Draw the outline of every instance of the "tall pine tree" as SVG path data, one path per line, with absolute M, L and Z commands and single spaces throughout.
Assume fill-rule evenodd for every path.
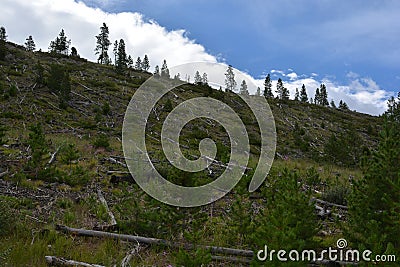
M 225 86 L 226 92 L 233 92 L 235 89 L 237 84 L 235 80 L 235 75 L 233 71 L 233 67 L 230 65 L 229 65 L 227 70 L 225 74 Z
M 103 24 L 100 28 L 100 34 L 96 36 L 97 42 L 96 48 L 95 49 L 96 55 L 99 54 L 98 60 L 98 63 L 103 64 L 110 64 L 111 61 L 108 54 L 108 50 L 111 43 L 109 39 L 109 30 L 105 22 Z
M 31 35 L 27 38 L 26 37 L 25 48 L 26 50 L 31 52 L 34 51 L 35 51 L 36 46 L 33 39 Z
M 278 97 L 282 100 L 288 100 L 289 98 L 289 93 L 288 89 L 284 87 L 283 82 L 281 78 L 279 78 L 277 83 L 277 87 L 276 91 L 278 95 Z
M 305 85 L 303 84 L 301 89 L 300 96 L 300 101 L 306 103 L 308 102 L 308 98 Z
M 270 74 L 268 74 L 265 79 L 264 84 L 264 91 L 263 93 L 264 97 L 269 98 L 273 98 L 274 96 L 272 92 L 272 84 L 270 76 Z
M 143 60 L 142 63 L 142 70 L 144 71 L 148 71 L 150 67 L 150 63 L 147 55 L 145 55 Z
M 120 39 L 117 50 L 115 66 L 118 73 L 122 73 L 128 66 L 128 56 L 127 58 L 125 43 L 123 39 Z

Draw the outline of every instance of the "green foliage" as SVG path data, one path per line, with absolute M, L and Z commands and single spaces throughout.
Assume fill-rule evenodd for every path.
M 50 70 L 50 75 L 48 79 L 48 87 L 54 92 L 58 94 L 59 98 L 59 104 L 60 108 L 66 109 L 68 105 L 68 102 L 70 99 L 71 86 L 69 73 L 68 72 L 64 66 L 56 64 L 52 64 Z
M 181 248 L 175 256 L 175 262 L 176 266 L 205 266 L 211 262 L 212 258 L 211 259 L 211 254 L 209 251 L 202 249 L 198 249 L 193 252 L 194 251 L 187 251 Z
M 15 84 L 11 84 L 9 88 L 8 95 L 9 93 L 9 96 L 13 97 L 17 96 L 18 91 L 17 90 L 17 86 Z
M 29 136 L 28 143 L 32 152 L 31 153 L 31 157 L 28 163 L 28 168 L 34 172 L 34 176 L 37 180 L 39 177 L 39 172 L 43 170 L 44 164 L 43 159 L 46 154 L 48 150 L 48 144 L 43 131 L 42 127 L 40 123 L 33 125 L 29 128 L 30 131 Z
M 13 223 L 15 223 L 15 219 L 12 211 L 10 207 L 9 203 L 2 199 L 4 197 L 0 196 L 0 237 L 6 235 L 11 231 Z
M 350 187 L 343 184 L 336 180 L 335 184 L 329 186 L 329 188 L 324 191 L 322 196 L 323 200 L 333 203 L 339 204 L 342 205 L 347 205 L 347 200 L 349 195 L 351 191 Z
M 69 143 L 62 147 L 60 158 L 61 158 L 61 162 L 65 164 L 68 164 L 71 170 L 71 167 L 72 161 L 79 159 L 80 155 L 79 156 L 79 152 L 76 148 L 75 144 L 71 143 Z
M 298 174 L 285 169 L 280 176 L 269 176 L 269 185 L 264 188 L 262 193 L 266 200 L 265 207 L 255 219 L 256 228 L 252 238 L 255 250 L 257 251 L 267 245 L 269 249 L 283 249 L 287 251 L 294 249 L 300 251 L 304 249 L 315 249 L 317 245 L 313 239 L 319 228 L 313 205 L 310 202 L 310 195 L 301 191 L 301 184 L 298 183 Z M 304 262 L 297 262 L 292 265 L 304 266 Z M 279 266 L 283 263 L 277 261 L 272 265 Z
M 306 170 L 305 179 L 306 184 L 310 186 L 316 186 L 320 184 L 321 183 L 321 179 L 319 173 L 315 167 L 313 166 L 310 168 L 309 168 Z
M 106 134 L 100 134 L 94 139 L 93 143 L 92 143 L 95 148 L 103 148 L 108 149 L 110 147 L 109 138 Z
M 324 150 L 325 156 L 327 161 L 335 162 L 335 163 L 346 166 L 356 166 L 360 161 L 362 154 L 362 146 L 361 139 L 359 135 L 354 128 L 350 128 L 347 132 L 341 133 L 337 135 L 332 134 L 325 145 Z
M 168 113 L 169 111 L 170 113 L 173 109 L 172 103 L 170 99 L 168 98 L 164 106 L 163 110 Z
M 394 248 L 398 259 L 400 256 L 400 138 L 399 123 L 395 122 L 387 122 L 382 132 L 378 150 L 372 154 L 369 158 L 365 158 L 362 165 L 364 170 L 365 175 L 361 180 L 356 182 L 352 193 L 349 199 L 349 223 L 346 233 L 357 248 L 367 248 L 377 254 L 381 254 L 390 247 Z
M 3 139 L 5 136 L 5 134 L 7 130 L 0 122 L 0 146 L 4 144 L 5 144 L 5 140 Z
M 102 107 L 102 111 L 103 115 L 109 115 L 111 111 L 111 110 L 110 106 L 108 102 L 105 102 Z
M 5 60 L 5 59 L 7 52 L 6 42 L 1 40 L 0 41 L 0 59 L 1 61 Z
M 35 80 L 38 85 L 38 86 L 42 86 L 46 84 L 45 78 L 44 75 L 44 68 L 40 62 L 38 61 L 36 65 L 35 66 L 34 70 L 35 76 Z

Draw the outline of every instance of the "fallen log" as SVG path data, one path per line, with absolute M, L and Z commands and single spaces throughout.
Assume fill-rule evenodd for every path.
M 106 267 L 102 265 L 92 264 L 71 260 L 67 260 L 63 258 L 59 258 L 54 256 L 45 256 L 46 261 L 48 265 L 55 266 L 74 266 L 93 267 Z
M 254 257 L 254 252 L 250 250 L 246 250 L 238 249 L 223 247 L 212 246 L 198 245 L 188 244 L 190 243 L 182 244 L 176 243 L 161 239 L 145 237 L 114 233 L 83 229 L 73 228 L 61 225 L 56 225 L 56 230 L 81 236 L 103 237 L 121 240 L 131 242 L 137 242 L 152 245 L 158 245 L 170 247 L 175 248 L 183 248 L 187 250 L 200 249 L 210 250 L 211 253 L 216 253 L 230 255 L 249 257 Z
M 337 207 L 343 209 L 348 210 L 348 207 L 343 205 L 333 203 L 325 201 L 320 199 L 314 198 L 311 199 L 311 200 L 324 205 L 329 206 Z

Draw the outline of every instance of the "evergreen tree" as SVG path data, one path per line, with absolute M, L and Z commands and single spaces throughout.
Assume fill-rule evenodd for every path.
M 160 77 L 160 70 L 158 65 L 156 65 L 155 68 L 153 75 L 156 77 Z
M 52 40 L 49 47 L 49 51 L 52 53 L 54 53 L 68 55 L 69 51 L 69 47 L 71 43 L 71 40 L 68 40 L 68 39 L 65 34 L 64 30 L 63 28 L 60 32 L 58 37 L 53 41 Z
M 385 113 L 384 115 L 390 119 L 394 121 L 400 122 L 400 93 L 399 91 L 397 98 L 396 100 L 393 96 L 388 100 L 387 106 L 388 104 L 388 109 Z
M 6 29 L 2 26 L 1 28 L 0 26 L 0 41 L 6 42 L 7 41 L 7 37 L 8 37 L 6 33 Z
M 36 46 L 33 39 L 31 35 L 27 38 L 26 39 L 25 45 L 26 51 L 31 51 L 29 52 L 35 51 L 35 48 Z
M 178 80 L 179 82 L 180 78 L 180 73 L 178 73 L 174 75 L 174 80 Z
M 123 39 L 122 38 L 119 42 L 117 51 L 117 55 L 115 63 L 116 69 L 118 73 L 121 73 L 127 68 L 128 64 L 128 59 L 125 48 L 125 43 Z
M 315 240 L 315 236 L 320 228 L 314 209 L 314 205 L 310 201 L 311 191 L 302 192 L 302 185 L 299 181 L 298 173 L 284 169 L 279 177 L 269 174 L 268 185 L 262 188 L 262 194 L 265 198 L 265 204 L 255 219 L 255 229 L 252 236 L 253 242 L 257 250 L 263 249 L 266 244 L 268 245 L 268 250 L 277 248 L 289 251 L 293 249 L 299 251 L 318 248 L 318 244 Z M 275 256 L 271 266 L 287 266 L 287 262 L 280 262 Z M 291 262 L 290 266 L 304 266 L 305 262 Z
M 109 31 L 108 27 L 105 22 L 100 28 L 100 34 L 96 36 L 97 42 L 97 44 L 95 49 L 96 55 L 99 54 L 98 60 L 98 63 L 103 64 L 110 64 L 110 60 L 108 54 L 108 50 L 111 43 L 109 39 Z
M 344 101 L 340 100 L 338 108 L 342 110 L 349 110 L 349 107 L 348 106 Z
M 279 78 L 277 83 L 277 87 L 276 91 L 278 95 L 278 97 L 282 100 L 288 100 L 289 98 L 289 93 L 288 89 L 284 87 L 283 82 L 281 78 Z
M 29 159 L 28 166 L 29 170 L 33 171 L 33 176 L 37 179 L 40 171 L 43 170 L 44 164 L 43 160 L 48 150 L 48 144 L 45 138 L 45 135 L 42 128 L 41 124 L 37 123 L 39 124 L 33 125 L 28 129 L 30 130 L 28 142 L 31 150 L 31 158 Z
M 115 65 L 117 64 L 118 50 L 119 44 L 117 40 L 115 40 L 113 50 L 114 57 L 114 61 Z
M 321 103 L 321 97 L 319 88 L 317 88 L 316 91 L 314 98 L 314 104 L 320 105 Z
M 127 59 L 127 67 L 129 68 L 133 68 L 133 60 L 130 54 Z
M 297 87 L 295 93 L 295 98 L 294 99 L 295 101 L 299 101 L 300 97 L 299 92 Z
M 35 75 L 35 81 L 39 87 L 45 85 L 44 68 L 39 61 L 38 61 L 34 69 Z
M 140 57 L 138 57 L 136 61 L 134 69 L 135 67 L 135 69 L 140 71 L 144 70 L 142 68 L 142 62 Z
M 240 86 L 239 94 L 244 95 L 249 95 L 248 88 L 247 84 L 245 80 L 243 80 Z
M 6 46 L 6 42 L 7 38 L 6 31 L 4 27 L 1 27 L 0 30 L 0 60 L 4 60 L 6 56 L 7 49 Z
M 204 85 L 208 85 L 208 78 L 207 73 L 203 73 L 202 78 L 202 82 Z
M 263 93 L 264 97 L 268 98 L 272 98 L 274 97 L 272 91 L 272 84 L 270 76 L 270 74 L 268 74 L 265 79 L 264 84 L 264 91 Z
M 400 123 L 389 118 L 386 118 L 383 130 L 380 135 L 380 142 L 377 151 L 373 152 L 371 156 L 364 159 L 362 165 L 364 176 L 362 179 L 355 182 L 352 193 L 349 198 L 349 213 L 348 227 L 346 233 L 353 244 L 360 249 L 369 249 L 375 254 L 396 255 L 396 259 L 400 257 L 400 148 Z
M 170 78 L 170 75 L 166 60 L 164 59 L 161 69 L 161 77 L 164 78 Z
M 261 96 L 261 92 L 260 89 L 261 91 L 260 87 L 257 87 L 257 90 L 255 95 L 257 96 Z
M 60 108 L 66 109 L 68 105 L 68 102 L 70 99 L 71 86 L 69 73 L 65 70 L 63 66 L 56 64 L 52 64 L 50 70 L 50 75 L 48 79 L 48 87 L 59 96 L 59 104 Z
M 149 70 L 150 66 L 149 60 L 147 55 L 145 55 L 143 60 L 142 63 L 142 68 L 141 68 L 142 70 L 147 72 Z
M 225 81 L 226 91 L 229 92 L 233 92 L 235 89 L 237 84 L 235 80 L 235 75 L 233 71 L 233 67 L 230 65 L 229 65 L 226 73 L 225 74 Z
M 200 71 L 196 71 L 195 75 L 194 76 L 194 83 L 197 84 L 202 84 L 202 78 L 199 72 Z
M 328 94 L 326 88 L 327 87 L 323 84 L 321 84 L 320 87 L 320 102 L 319 104 L 323 106 L 329 106 L 328 98 Z
M 330 103 L 330 105 L 332 108 L 336 108 L 336 105 L 333 99 L 332 99 Z
M 79 55 L 76 48 L 74 47 L 71 48 L 71 52 L 70 56 L 73 57 L 78 58 L 79 56 Z
M 305 85 L 303 84 L 301 89 L 300 96 L 300 101 L 306 103 L 308 102 L 308 98 Z

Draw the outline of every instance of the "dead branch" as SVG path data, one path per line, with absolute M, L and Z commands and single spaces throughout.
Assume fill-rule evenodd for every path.
M 138 241 L 134 248 L 130 251 L 127 252 L 125 257 L 123 259 L 121 263 L 121 267 L 126 267 L 131 266 L 129 262 L 131 261 L 132 257 L 136 254 L 140 256 L 138 253 L 139 253 L 142 248 L 139 243 Z
M 118 164 L 124 167 L 128 167 L 127 166 L 126 164 L 111 157 L 107 158 L 104 158 L 107 160 L 113 163 Z
M 9 171 L 7 170 L 4 172 L 0 173 L 0 178 L 1 178 L 9 173 Z
M 58 147 L 54 153 L 52 154 L 50 159 L 48 163 L 48 165 L 50 165 L 55 161 L 57 153 L 58 153 L 61 147 L 62 146 Z
M 67 260 L 63 258 L 59 258 L 54 256 L 45 256 L 46 261 L 48 265 L 53 266 L 75 266 L 94 267 L 104 267 L 106 266 L 101 265 L 85 263 L 86 262 L 80 262 L 72 260 Z
M 131 242 L 136 242 L 148 244 L 153 245 L 158 245 L 170 247 L 175 248 L 183 248 L 187 250 L 200 249 L 210 250 L 211 253 L 218 253 L 222 254 L 249 257 L 254 257 L 254 252 L 250 250 L 244 250 L 231 248 L 211 246 L 198 245 L 196 246 L 192 244 L 187 243 L 183 244 L 176 243 L 161 239 L 145 237 L 114 233 L 74 228 L 69 227 L 60 225 L 56 225 L 56 230 L 77 235 L 83 236 L 100 237 L 104 237 L 126 241 Z
M 312 201 L 314 201 L 318 203 L 322 204 L 326 206 L 331 206 L 343 209 L 348 210 L 348 207 L 346 206 L 333 203 L 328 202 L 320 199 L 314 198 L 312 198 Z
M 111 224 L 111 226 L 116 226 L 117 224 L 117 223 L 113 214 L 110 209 L 109 210 L 108 204 L 103 195 L 100 189 L 97 190 L 97 191 L 99 199 L 102 204 L 106 209 L 107 212 L 110 218 Z

